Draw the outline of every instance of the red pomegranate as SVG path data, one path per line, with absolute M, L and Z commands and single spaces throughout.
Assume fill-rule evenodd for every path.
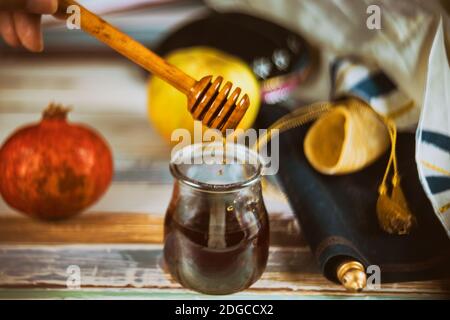
M 68 123 L 66 119 L 68 109 L 52 104 L 43 113 L 42 119 L 39 123 L 29 125 L 19 129 L 8 138 L 0 150 L 0 193 L 10 206 L 32 217 L 54 220 L 69 217 L 79 213 L 98 200 L 107 189 L 112 179 L 113 165 L 110 149 L 103 138 L 93 130 L 83 125 Z

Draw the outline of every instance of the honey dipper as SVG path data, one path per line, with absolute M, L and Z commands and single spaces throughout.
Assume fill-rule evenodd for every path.
M 239 99 L 241 92 L 239 86 L 232 91 L 232 83 L 227 82 L 222 86 L 223 80 L 220 76 L 213 80 L 212 76 L 206 76 L 197 81 L 176 67 L 170 64 L 143 45 L 122 32 L 95 14 L 91 12 L 73 0 L 59 0 L 59 7 L 56 16 L 60 18 L 68 18 L 72 14 L 67 12 L 69 7 L 75 5 L 80 8 L 81 20 L 81 28 L 88 33 L 124 56 L 165 81 L 186 95 L 188 100 L 188 109 L 194 118 L 210 128 L 219 129 L 223 134 L 228 129 L 235 129 L 243 117 L 250 104 L 249 96 L 245 94 Z

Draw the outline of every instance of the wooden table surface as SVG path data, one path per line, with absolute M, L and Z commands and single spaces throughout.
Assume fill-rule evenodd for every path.
M 209 296 L 201 295 L 184 289 L 165 272 L 162 262 L 162 217 L 149 214 L 129 213 L 97 213 L 91 212 L 68 221 L 50 224 L 36 221 L 20 216 L 11 216 L 0 218 L 0 298 L 165 298 L 169 299 L 194 298 L 214 298 Z M 450 294 L 450 281 L 434 281 L 385 284 L 378 290 L 369 290 L 360 294 L 349 294 L 341 286 L 330 282 L 323 277 L 318 270 L 314 257 L 301 237 L 301 232 L 293 219 L 271 214 L 271 243 L 269 259 L 267 268 L 261 279 L 245 292 L 220 298 L 247 299 L 371 298 L 444 298 Z M 79 266 L 81 273 L 81 289 L 67 289 L 67 281 L 69 276 L 67 268 L 72 265 Z
M 170 150 L 166 144 L 159 139 L 146 120 L 145 77 L 128 63 L 105 59 L 85 59 L 81 61 L 58 61 L 0 60 L 0 142 L 18 126 L 39 119 L 39 113 L 51 99 L 74 106 L 71 120 L 87 123 L 98 129 L 110 143 L 115 159 L 115 175 L 113 183 L 105 196 L 87 212 L 73 219 L 55 223 L 38 222 L 16 213 L 0 200 L 0 298 L 30 298 L 49 299 L 60 298 L 167 299 L 216 298 L 187 291 L 169 277 L 162 264 L 162 223 L 165 209 L 171 196 L 172 181 L 167 166 Z M 375 298 L 380 299 L 403 298 L 450 298 L 450 280 L 383 284 L 379 290 L 367 290 L 359 294 L 347 293 L 344 288 L 325 279 L 319 271 L 314 257 L 303 239 L 301 231 L 287 203 L 276 194 L 265 193 L 264 197 L 270 214 L 271 242 L 268 266 L 261 279 L 246 291 L 232 295 L 218 297 L 222 299 L 270 299 Z M 73 265 L 79 266 L 81 273 L 81 288 L 67 288 L 68 275 L 67 268 Z M 5 81 L 10 77 L 16 81 Z M 96 90 L 89 90 L 94 84 Z

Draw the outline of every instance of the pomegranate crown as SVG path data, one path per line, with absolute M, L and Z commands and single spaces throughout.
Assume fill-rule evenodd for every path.
M 48 106 L 43 112 L 43 119 L 66 119 L 67 115 L 71 110 L 71 108 L 70 107 L 66 107 L 61 104 L 53 103 L 53 102 L 48 105 Z

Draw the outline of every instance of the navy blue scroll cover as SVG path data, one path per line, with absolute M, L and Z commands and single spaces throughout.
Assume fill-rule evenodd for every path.
M 303 140 L 309 126 L 304 126 L 280 134 L 280 165 L 278 176 L 293 209 L 298 218 L 304 235 L 315 255 L 319 265 L 325 276 L 331 280 L 337 281 L 335 274 L 336 264 L 344 258 L 349 257 L 362 262 L 365 266 L 378 265 L 381 270 L 381 282 L 388 282 L 422 280 L 443 278 L 450 275 L 450 241 L 444 229 L 438 220 L 419 181 L 415 159 L 415 135 L 410 133 L 399 133 L 397 151 L 400 171 L 402 176 L 402 185 L 410 207 L 417 219 L 417 225 L 410 235 L 400 236 L 387 234 L 379 227 L 376 212 L 377 191 L 388 160 L 387 154 L 362 171 L 352 174 L 340 176 L 324 176 L 311 167 L 303 153 Z M 266 128 L 287 112 L 283 107 L 264 104 L 257 120 L 257 128 Z

